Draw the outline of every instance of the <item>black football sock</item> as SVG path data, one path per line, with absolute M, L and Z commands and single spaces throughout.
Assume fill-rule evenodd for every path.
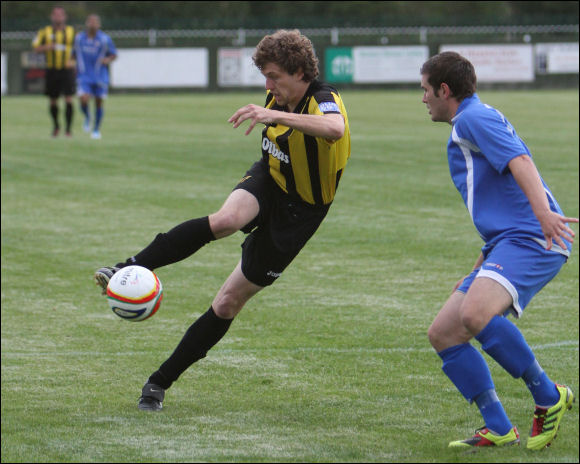
M 200 249 L 206 244 L 215 239 L 209 224 L 209 217 L 205 217 L 194 219 L 182 223 L 172 229 L 168 232 L 158 234 L 152 242 L 144 249 L 133 257 L 129 258 L 123 265 L 139 265 L 147 268 L 153 270 L 166 265 L 180 261 L 188 257 Z
M 53 122 L 54 129 L 57 130 L 61 127 L 59 125 L 58 116 L 59 110 L 58 105 L 52 105 L 51 103 L 50 108 L 50 112 Z
M 169 358 L 161 365 L 159 369 L 150 376 L 147 383 L 152 383 L 166 389 L 170 387 L 172 383 L 176 381 L 180 375 L 194 363 L 200 359 L 204 358 L 209 350 L 223 338 L 232 323 L 233 319 L 223 319 L 217 316 L 211 306 L 208 311 L 198 318 L 188 329 L 177 347 Z
M 70 134 L 73 115 L 73 107 L 72 103 L 67 103 L 66 106 L 66 114 L 65 112 L 66 118 L 66 132 Z

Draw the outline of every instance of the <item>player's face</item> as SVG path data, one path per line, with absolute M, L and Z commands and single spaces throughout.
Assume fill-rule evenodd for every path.
M 101 25 L 99 16 L 95 15 L 91 15 L 87 18 L 86 23 L 86 27 L 89 31 L 94 32 L 100 29 Z
M 421 80 L 421 87 L 424 92 L 422 101 L 426 106 L 432 120 L 436 122 L 449 122 L 449 110 L 447 100 L 443 96 L 442 92 L 440 90 L 436 96 L 435 93 L 435 89 L 428 83 L 428 75 L 423 74 Z
M 60 26 L 65 24 L 66 20 L 66 13 L 64 9 L 62 8 L 56 7 L 58 8 L 54 8 L 51 14 L 51 22 L 56 26 Z
M 284 106 L 288 105 L 292 111 L 302 98 L 309 84 L 302 80 L 303 75 L 300 71 L 294 74 L 289 74 L 276 64 L 272 63 L 267 63 L 261 70 L 262 74 L 266 77 L 266 81 L 265 88 L 271 92 L 279 105 Z

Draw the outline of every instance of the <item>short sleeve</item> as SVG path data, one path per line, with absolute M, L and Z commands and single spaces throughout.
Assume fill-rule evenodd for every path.
M 338 98 L 334 92 L 329 88 L 322 88 L 314 93 L 313 98 L 317 104 L 317 108 L 315 107 L 318 111 L 315 112 L 318 114 L 342 114 L 339 103 Z
M 498 172 L 503 174 L 506 170 L 510 161 L 516 157 L 525 154 L 530 154 L 529 149 L 519 137 L 510 123 L 500 112 L 490 107 L 486 107 L 485 111 L 470 112 L 461 116 L 457 122 L 457 131 L 461 138 L 466 139 L 478 148 L 481 153 Z
M 107 36 L 108 44 L 108 55 L 117 55 L 117 50 L 113 41 L 111 37 L 109 36 Z
M 41 45 L 43 43 L 45 34 L 45 29 L 40 29 L 34 39 L 32 43 L 33 48 L 34 47 L 37 47 Z

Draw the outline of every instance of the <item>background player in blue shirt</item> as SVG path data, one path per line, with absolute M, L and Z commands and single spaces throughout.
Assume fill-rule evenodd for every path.
M 446 122 L 452 125 L 452 132 L 447 146 L 450 173 L 485 244 L 472 272 L 456 284 L 453 293 L 437 315 L 428 332 L 430 342 L 443 361 L 443 371 L 468 401 L 477 403 L 486 424 L 469 439 L 451 442 L 449 447 L 500 446 L 520 443 L 517 428 L 512 425 L 498 397 L 485 359 L 469 342 L 474 336 L 488 354 L 515 378 L 523 378 L 537 405 L 527 446 L 531 449 L 543 449 L 554 439 L 564 412 L 571 408 L 574 397 L 569 387 L 555 384 L 544 372 L 518 328 L 506 316 L 511 312 L 518 318 L 531 298 L 557 274 L 569 255 L 575 234 L 566 223 L 579 220 L 565 217 L 552 194 L 535 167 L 529 150 L 503 115 L 491 106 L 481 103 L 476 93 L 476 76 L 472 64 L 458 53 L 444 52 L 429 59 L 421 68 L 423 100 L 433 121 Z
M 85 117 L 83 128 L 86 132 L 90 132 L 89 98 L 94 95 L 95 101 L 95 118 L 91 137 L 95 139 L 101 139 L 100 126 L 104 112 L 103 101 L 108 94 L 109 76 L 109 65 L 117 56 L 117 50 L 110 36 L 100 30 L 101 25 L 100 16 L 91 13 L 86 20 L 86 31 L 81 32 L 76 36 L 73 56 L 76 61 L 78 94 L 80 98 L 81 109 Z

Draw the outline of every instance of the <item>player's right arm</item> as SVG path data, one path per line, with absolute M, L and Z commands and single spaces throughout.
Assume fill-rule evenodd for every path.
M 38 32 L 32 44 L 33 48 L 36 53 L 43 53 L 54 49 L 54 44 L 46 44 L 45 42 L 46 32 L 45 28 L 38 31 Z
M 233 123 L 233 127 L 236 128 L 245 120 L 251 120 L 250 126 L 245 133 L 246 136 L 250 133 L 257 123 L 270 124 L 274 123 L 288 126 L 305 134 L 326 139 L 332 141 L 338 140 L 344 135 L 345 127 L 344 117 L 340 114 L 335 113 L 319 115 L 290 113 L 266 108 L 253 104 L 249 104 L 239 109 L 229 118 L 228 122 Z

